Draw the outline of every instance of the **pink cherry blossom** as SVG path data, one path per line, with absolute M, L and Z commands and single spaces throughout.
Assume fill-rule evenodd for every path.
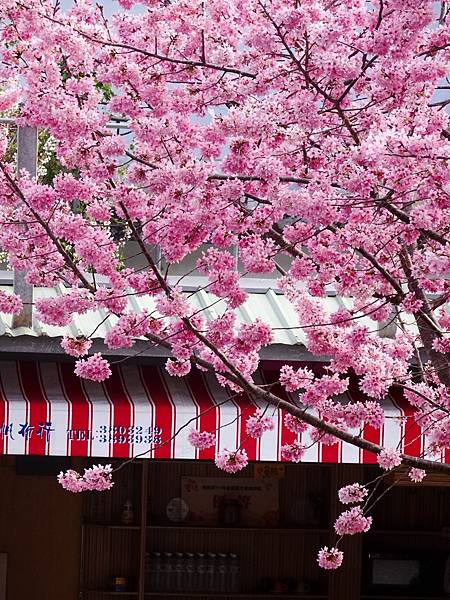
M 382 406 L 378 402 L 370 401 L 365 401 L 362 413 L 362 420 L 367 424 L 377 429 L 380 428 L 384 420 L 384 414 Z
M 178 360 L 168 359 L 166 362 L 166 369 L 169 375 L 176 377 L 184 377 L 190 372 L 191 368 L 191 364 L 189 360 Z
M 335 530 L 338 535 L 353 535 L 359 533 L 366 532 L 370 529 L 372 522 L 372 517 L 365 517 L 362 510 L 359 505 L 341 513 L 337 519 L 334 526 Z
M 246 422 L 246 431 L 249 436 L 255 438 L 260 438 L 265 431 L 273 430 L 275 425 L 272 417 L 264 415 L 260 409 L 255 411 L 254 415 L 249 417 Z
M 367 495 L 368 495 L 368 491 L 365 487 L 358 483 L 355 483 L 350 485 L 340 488 L 338 492 L 338 496 L 340 501 L 345 504 L 349 504 L 362 502 Z
M 423 480 L 426 475 L 426 471 L 422 469 L 413 467 L 409 470 L 408 475 L 411 480 L 415 483 L 419 483 Z
M 92 344 L 92 341 L 83 337 L 77 338 L 73 338 L 68 336 L 64 336 L 63 340 L 61 341 L 61 345 L 68 354 L 72 356 L 79 357 L 83 356 L 87 354 Z
M 7 313 L 18 313 L 23 309 L 23 304 L 21 299 L 18 295 L 14 294 L 7 293 L 0 289 L 0 312 Z
M 93 300 L 86 290 L 75 288 L 66 294 L 52 298 L 41 298 L 37 300 L 35 304 L 37 312 L 38 318 L 43 322 L 51 325 L 62 326 L 68 325 L 71 321 L 74 314 L 83 314 L 93 307 Z
M 108 465 L 94 465 L 93 467 L 84 470 L 84 476 L 74 470 L 70 469 L 65 473 L 61 472 L 58 476 L 58 481 L 64 489 L 76 493 L 87 491 L 103 491 L 111 489 L 114 484 L 112 480 L 112 467 L 109 463 Z
M 400 305 L 401 309 L 408 313 L 415 313 L 423 306 L 423 302 L 415 297 L 414 294 L 407 294 Z
M 385 470 L 390 470 L 400 465 L 402 461 L 401 453 L 397 450 L 392 448 L 385 448 L 380 451 L 377 457 L 377 461 L 381 468 Z
M 241 470 L 246 467 L 248 463 L 248 459 L 247 454 L 245 450 L 237 450 L 232 452 L 225 449 L 216 455 L 215 459 L 215 463 L 218 468 L 227 472 L 228 473 L 235 473 Z
M 300 388 L 308 388 L 310 384 L 314 381 L 314 375 L 308 368 L 302 368 L 295 371 L 291 366 L 285 365 L 280 370 L 280 383 L 290 392 L 295 391 Z
M 334 547 L 330 548 L 330 549 L 326 546 L 319 550 L 318 554 L 317 561 L 320 567 L 328 570 L 331 569 L 336 569 L 340 567 L 343 561 L 343 552 Z
M 282 459 L 296 463 L 300 462 L 305 452 L 305 447 L 297 441 L 296 441 L 291 444 L 286 444 L 281 447 L 281 455 Z
M 79 376 L 83 378 L 98 382 L 103 381 L 112 375 L 108 361 L 102 357 L 101 353 L 95 353 L 95 354 L 86 359 L 81 359 L 76 362 L 75 373 Z
M 117 322 L 105 335 L 105 342 L 109 348 L 113 349 L 120 348 L 128 348 L 133 345 L 135 338 L 143 336 L 152 328 L 152 319 L 146 311 L 138 313 L 127 313 L 120 316 Z
M 284 424 L 291 432 L 300 434 L 306 432 L 308 429 L 308 424 L 296 417 L 288 413 L 284 414 Z
M 216 434 L 205 431 L 200 432 L 193 429 L 188 435 L 188 440 L 190 444 L 194 447 L 198 449 L 205 449 L 215 445 L 216 441 Z
M 275 268 L 270 256 L 275 252 L 275 245 L 272 240 L 263 240 L 260 236 L 254 235 L 249 235 L 241 240 L 239 245 L 240 255 L 245 267 L 248 271 L 257 273 L 270 272 Z
M 58 481 L 65 490 L 70 491 L 76 493 L 86 491 L 88 487 L 85 481 L 81 475 L 74 470 L 70 469 L 65 473 L 61 472 L 58 476 Z
M 83 477 L 86 482 L 88 489 L 98 491 L 103 491 L 111 489 L 114 484 L 112 480 L 112 466 L 109 464 L 105 465 L 95 465 L 89 469 L 85 469 Z

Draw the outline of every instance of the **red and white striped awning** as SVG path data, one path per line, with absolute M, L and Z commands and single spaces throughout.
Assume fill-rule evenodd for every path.
M 73 365 L 66 363 L 0 362 L 0 454 L 105 457 L 128 458 L 147 452 L 146 457 L 156 459 L 213 459 L 215 449 L 195 450 L 186 439 L 192 425 L 201 430 L 217 431 L 217 449 L 245 448 L 250 460 L 281 461 L 281 446 L 294 442 L 297 436 L 284 427 L 281 411 L 274 410 L 275 429 L 265 433 L 261 440 L 248 439 L 245 432 L 246 419 L 256 408 L 245 395 L 232 396 L 212 378 L 194 370 L 187 378 L 170 378 L 164 370 L 154 366 L 121 365 L 112 367 L 113 375 L 102 385 L 77 378 L 73 373 Z M 389 398 L 386 407 L 387 420 L 381 430 L 365 427 L 364 438 L 389 447 L 399 447 L 409 454 L 418 456 L 424 450 L 426 439 L 411 417 L 413 409 L 401 398 Z M 313 444 L 306 452 L 303 462 L 346 463 L 375 463 L 375 455 L 340 442 L 331 446 Z M 261 375 L 266 382 L 275 382 L 279 371 L 267 369 Z M 302 443 L 310 446 L 309 434 L 304 434 Z M 450 463 L 450 453 L 442 459 Z M 283 393 L 280 387 L 276 392 Z

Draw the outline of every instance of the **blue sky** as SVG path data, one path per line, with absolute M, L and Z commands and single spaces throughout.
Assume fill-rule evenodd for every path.
M 105 14 L 109 16 L 115 12 L 120 12 L 121 8 L 119 4 L 116 0 L 97 0 L 97 3 L 103 6 Z M 64 10 L 73 5 L 73 0 L 61 0 L 61 6 Z M 139 7 L 136 7 L 132 12 L 139 11 Z M 141 9 L 142 11 L 142 6 Z

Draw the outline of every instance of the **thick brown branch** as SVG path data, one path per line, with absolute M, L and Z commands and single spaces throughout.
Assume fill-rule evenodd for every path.
M 225 174 L 213 173 L 206 178 L 210 181 L 226 181 L 237 180 L 245 182 L 259 182 L 264 183 L 265 180 L 262 177 L 253 175 L 247 175 Z M 310 184 L 311 179 L 303 177 L 302 178 L 287 176 L 280 176 L 279 180 L 284 183 Z M 124 153 L 133 160 L 152 169 L 156 169 L 160 168 L 159 166 L 147 161 L 142 158 L 137 156 L 129 151 Z
M 307 411 L 305 406 L 297 406 L 260 387 L 244 377 L 238 372 L 222 372 L 221 376 L 238 386 L 251 397 L 262 400 L 273 406 L 281 409 L 325 433 L 330 434 L 343 441 L 362 449 L 377 454 L 382 450 L 382 446 L 366 440 L 358 436 L 354 435 L 320 419 Z M 403 462 L 406 466 L 421 468 L 426 470 L 450 474 L 450 465 L 404 454 L 402 456 Z M 194 356 L 191 361 L 214 375 L 217 371 L 212 364 L 198 357 Z M 170 344 L 166 342 L 161 342 L 157 336 L 149 334 L 148 338 L 156 345 L 162 345 L 170 349 Z
M 404 295 L 403 289 L 399 283 L 387 270 L 373 255 L 363 248 L 359 247 L 355 249 L 358 253 L 369 261 L 372 265 L 390 284 L 397 293 L 400 298 Z M 335 233 L 337 232 L 337 228 L 331 225 L 327 228 L 331 231 Z
M 396 206 L 392 204 L 386 199 L 380 199 L 380 204 L 390 213 L 401 221 L 406 224 L 410 224 L 411 220 L 407 213 L 406 213 Z M 423 236 L 445 245 L 450 243 L 450 240 L 431 230 L 427 229 L 419 228 L 419 230 Z
M 218 65 L 211 63 L 201 61 L 170 57 L 155 52 L 151 52 L 128 44 L 117 42 L 112 42 L 107 40 L 95 38 L 77 29 L 74 29 L 78 34 L 92 42 L 106 46 L 128 50 L 159 61 L 179 65 L 183 65 L 191 68 L 195 67 L 218 71 L 225 73 L 235 74 L 242 77 L 254 79 L 256 78 L 256 74 L 233 67 L 222 65 Z

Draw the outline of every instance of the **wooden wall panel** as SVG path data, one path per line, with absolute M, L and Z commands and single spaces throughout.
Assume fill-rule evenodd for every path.
M 8 559 L 7 600 L 24 600 L 30 598 L 34 600 L 74 600 L 78 599 L 80 542 L 81 499 L 79 495 L 67 493 L 58 484 L 54 476 L 20 476 L 16 475 L 13 457 L 0 457 L 0 552 L 7 552 Z

